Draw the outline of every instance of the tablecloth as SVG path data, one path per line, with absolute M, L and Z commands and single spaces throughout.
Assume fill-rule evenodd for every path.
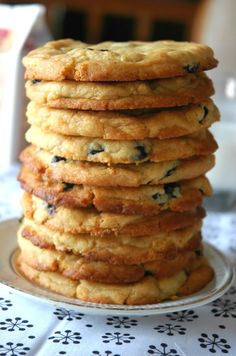
M 0 286 L 0 355 L 30 355 L 49 356 L 53 355 L 98 356 L 139 356 L 148 355 L 171 356 L 202 356 L 214 354 L 236 356 L 236 282 L 225 295 L 211 303 L 202 307 L 155 316 L 125 317 L 111 315 L 103 316 L 93 316 L 68 309 L 58 307 L 39 301 L 35 301 Z M 236 267 L 236 212 L 209 212 L 204 222 L 203 233 L 205 239 L 223 251 L 231 260 Z M 10 171 L 0 174 L 0 221 L 21 215 L 19 204 L 21 192 L 15 180 L 17 167 L 13 167 Z

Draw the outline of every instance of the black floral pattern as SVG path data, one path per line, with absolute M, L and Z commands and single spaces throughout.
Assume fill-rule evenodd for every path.
M 158 333 L 164 333 L 169 336 L 174 336 L 175 334 L 184 335 L 186 334 L 186 328 L 183 327 L 179 325 L 175 325 L 169 324 L 168 323 L 164 325 L 159 325 L 156 327 L 154 327 L 154 330 L 157 330 Z
M 215 315 L 213 316 L 218 317 L 220 316 L 226 318 L 233 317 L 231 318 L 236 318 L 236 302 L 234 302 L 228 299 L 217 299 L 216 301 L 212 302 L 212 305 L 215 307 L 210 311 Z
M 12 356 L 23 355 L 27 355 L 27 353 L 30 349 L 30 348 L 25 346 L 21 343 L 16 343 L 16 344 L 12 342 L 8 342 L 4 345 L 0 345 L 0 356 Z
M 75 312 L 76 311 L 66 309 L 64 308 L 56 308 L 56 311 L 53 312 L 54 315 L 56 315 L 58 320 L 65 320 L 69 321 L 76 320 L 81 320 L 83 318 L 84 314 Z
M 28 320 L 23 320 L 19 317 L 14 318 L 16 319 L 10 319 L 12 318 L 5 319 L 5 321 L 4 322 L 0 322 L 0 329 L 3 330 L 7 330 L 11 332 L 17 330 L 21 331 L 25 331 L 27 327 L 28 328 L 32 328 L 33 326 L 34 325 L 30 324 Z
M 148 354 L 154 354 L 162 356 L 180 356 L 177 352 L 177 350 L 172 348 L 170 349 L 169 349 L 167 344 L 163 343 L 162 342 L 158 348 L 154 345 L 149 345 Z
M 229 296 L 234 295 L 236 294 L 236 287 L 235 286 L 231 286 L 233 287 L 230 287 L 228 291 L 226 292 L 225 296 Z
M 79 344 L 81 339 L 82 339 L 81 334 L 78 332 L 73 332 L 70 330 L 65 330 L 64 332 L 60 331 L 56 331 L 53 336 L 52 336 L 47 339 L 52 340 L 53 343 L 62 343 L 63 345 L 67 345 L 71 343 L 75 344 Z
M 191 322 L 198 318 L 199 316 L 194 312 L 196 311 L 190 310 L 183 310 L 183 311 L 166 314 L 166 318 L 167 316 L 170 320 L 175 321 L 183 322 L 188 321 L 186 322 Z
M 135 337 L 130 335 L 129 333 L 125 333 L 121 334 L 120 332 L 116 332 L 112 333 L 108 332 L 103 335 L 102 337 L 103 341 L 101 342 L 106 343 L 115 342 L 116 345 L 121 345 L 124 343 L 130 343 L 133 339 L 134 341 Z
M 92 351 L 92 355 L 103 356 L 122 356 L 119 354 L 113 354 L 113 352 L 109 350 L 103 351 L 105 352 L 101 352 L 94 350 L 96 351 Z
M 10 307 L 14 306 L 13 305 L 11 301 L 0 297 L 0 309 L 3 311 L 7 311 L 9 308 Z
M 217 326 L 221 329 L 226 329 L 225 325 L 219 325 Z
M 200 343 L 200 347 L 206 349 L 208 349 L 211 353 L 215 353 L 219 351 L 220 351 L 223 353 L 228 353 L 231 346 L 226 342 L 228 341 L 224 339 L 219 337 L 217 334 L 212 334 L 211 338 L 207 333 L 202 333 L 200 338 L 198 340 Z
M 113 316 L 115 317 L 111 317 L 107 318 L 107 322 L 106 323 L 107 325 L 111 325 L 115 328 L 131 328 L 133 326 L 137 326 L 138 322 L 137 320 L 129 318 L 130 317 L 121 317 Z

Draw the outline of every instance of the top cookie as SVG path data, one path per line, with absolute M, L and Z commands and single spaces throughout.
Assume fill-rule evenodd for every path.
M 78 81 L 124 81 L 145 80 L 166 77 L 171 77 L 184 75 L 188 73 L 194 73 L 216 67 L 218 63 L 211 48 L 202 44 L 190 42 L 163 41 L 149 42 L 132 41 L 128 42 L 105 42 L 94 45 L 90 45 L 79 41 L 75 41 L 71 39 L 63 39 L 63 40 L 48 42 L 44 46 L 30 52 L 27 56 L 23 58 L 23 63 L 26 68 L 26 79 L 34 79 L 60 81 L 67 79 L 72 79 Z

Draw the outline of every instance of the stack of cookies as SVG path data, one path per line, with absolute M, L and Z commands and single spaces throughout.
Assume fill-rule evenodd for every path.
M 27 111 L 28 122 L 31 126 L 25 136 L 30 145 L 21 154 L 22 168 L 18 178 L 25 192 L 22 201 L 24 216 L 18 235 L 20 249 L 19 268 L 26 277 L 42 286 L 65 295 L 87 301 L 116 304 L 139 304 L 154 303 L 194 293 L 204 287 L 213 277 L 214 273 L 204 254 L 201 238 L 201 224 L 205 213 L 201 206 L 204 196 L 210 196 L 213 191 L 205 175 L 214 165 L 214 153 L 218 146 L 208 129 L 219 117 L 219 112 L 210 97 L 214 92 L 212 82 L 203 71 L 215 67 L 217 63 L 210 48 L 201 44 L 171 41 L 114 43 L 110 42 L 91 45 L 67 39 L 51 42 L 29 53 L 23 60 L 26 70 L 26 91 L 30 102 Z

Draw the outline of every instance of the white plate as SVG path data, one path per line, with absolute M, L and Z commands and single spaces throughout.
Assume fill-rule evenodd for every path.
M 193 308 L 204 305 L 218 298 L 228 290 L 232 283 L 234 276 L 234 270 L 225 256 L 215 248 L 205 243 L 205 253 L 208 257 L 215 272 L 215 277 L 204 289 L 190 296 L 184 297 L 174 301 L 167 301 L 156 304 L 151 304 L 139 306 L 126 306 L 102 304 L 84 302 L 77 299 L 67 298 L 39 287 L 25 279 L 17 270 L 15 266 L 14 259 L 17 252 L 16 232 L 19 224 L 16 219 L 0 222 L 0 283 L 10 289 L 17 293 L 22 293 L 32 299 L 49 303 L 58 307 L 62 307 L 71 309 L 88 314 L 105 315 L 124 315 L 135 316 L 161 314 Z

